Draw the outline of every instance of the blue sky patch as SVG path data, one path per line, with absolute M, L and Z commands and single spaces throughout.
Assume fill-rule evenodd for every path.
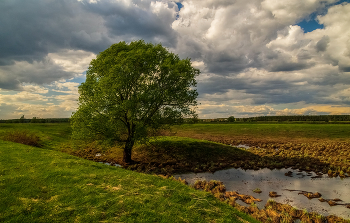
M 178 7 L 180 11 L 183 6 L 180 2 L 176 2 L 176 3 Z
M 308 20 L 310 21 L 304 20 L 296 25 L 300 26 L 303 29 L 304 33 L 311 32 L 317 29 L 322 29 L 324 28 L 323 24 L 319 24 L 315 19 L 311 20 Z
M 322 29 L 324 28 L 323 24 L 319 24 L 317 21 L 317 16 L 320 15 L 326 14 L 328 10 L 328 8 L 332 6 L 341 4 L 345 2 L 350 4 L 350 0 L 343 0 L 336 2 L 337 3 L 327 5 L 324 9 L 318 12 L 315 12 L 310 15 L 306 18 L 300 22 L 296 24 L 302 28 L 305 34 L 306 33 L 311 32 L 317 29 Z

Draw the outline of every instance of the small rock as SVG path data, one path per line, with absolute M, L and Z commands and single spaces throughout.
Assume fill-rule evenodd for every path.
M 325 202 L 326 200 L 325 199 L 321 197 L 322 198 L 317 199 L 321 202 Z
M 293 172 L 289 171 L 283 175 L 287 176 L 292 177 Z
M 269 191 L 269 196 L 272 197 L 278 197 L 282 195 L 278 195 L 277 192 L 271 191 L 270 193 Z
M 336 204 L 337 203 L 332 200 L 330 200 L 326 202 L 331 206 L 335 206 Z

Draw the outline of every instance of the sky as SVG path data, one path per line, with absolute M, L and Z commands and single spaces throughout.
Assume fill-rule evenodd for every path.
M 125 0 L 0 0 L 0 119 L 20 118 L 23 114 L 27 118 L 37 117 L 44 118 L 69 118 L 78 106 L 78 85 L 85 81 L 85 73 L 91 60 L 111 45 L 122 41 L 129 42 L 142 39 L 153 44 L 160 43 L 170 51 L 179 55 L 182 59 L 191 58 L 192 65 L 202 72 L 197 78 L 198 102 L 197 112 L 200 118 L 247 117 L 281 115 L 333 115 L 350 114 L 350 0 L 295 0 L 291 1 L 271 0 L 183 0 L 176 1 Z

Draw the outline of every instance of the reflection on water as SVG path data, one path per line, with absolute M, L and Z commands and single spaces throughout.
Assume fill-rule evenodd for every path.
M 222 170 L 213 173 L 193 173 L 174 175 L 176 178 L 180 177 L 193 185 L 196 180 L 218 180 L 223 182 L 226 187 L 227 191 L 236 191 L 241 194 L 249 194 L 264 201 L 256 203 L 259 208 L 263 208 L 269 198 L 268 193 L 273 190 L 282 196 L 273 199 L 278 202 L 289 204 L 299 209 L 305 209 L 309 212 L 315 212 L 327 216 L 332 214 L 346 219 L 350 219 L 350 210 L 343 205 L 329 206 L 327 202 L 320 202 L 317 198 L 309 199 L 302 195 L 298 195 L 298 191 L 287 191 L 290 190 L 299 190 L 311 192 L 317 192 L 321 193 L 324 199 L 333 199 L 338 198 L 342 200 L 341 204 L 350 203 L 350 178 L 340 179 L 339 177 L 330 179 L 327 175 L 323 175 L 318 178 L 311 178 L 316 176 L 314 173 L 300 172 L 290 169 L 272 170 L 268 169 L 254 170 L 233 169 Z M 261 189 L 263 193 L 257 194 L 252 191 L 257 188 Z M 284 174 L 291 170 L 291 177 Z
M 106 162 L 107 163 L 100 162 L 98 163 L 104 163 L 102 164 L 109 165 L 119 167 L 123 167 L 119 164 L 113 164 L 111 165 L 110 163 Z

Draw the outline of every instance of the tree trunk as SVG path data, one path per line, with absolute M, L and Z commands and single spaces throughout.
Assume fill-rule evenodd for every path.
M 134 140 L 130 139 L 129 138 L 125 144 L 123 156 L 123 162 L 127 164 L 130 164 L 134 161 L 131 158 L 131 154 L 134 143 Z

